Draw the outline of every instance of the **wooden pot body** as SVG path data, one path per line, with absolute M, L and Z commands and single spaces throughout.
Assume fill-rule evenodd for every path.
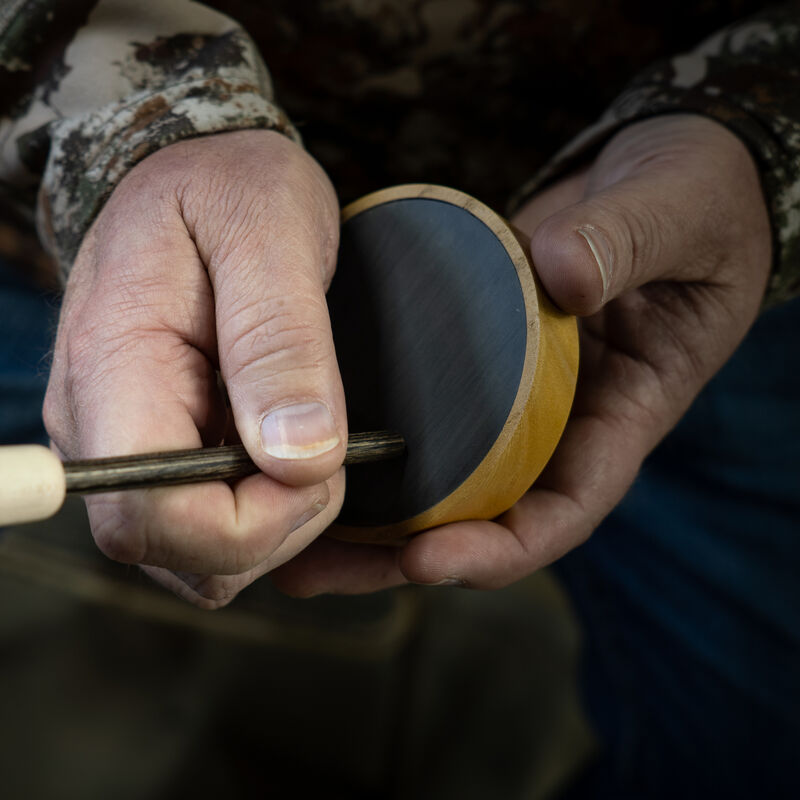
M 348 405 L 351 430 L 396 430 L 408 440 L 407 459 L 349 468 L 345 507 L 332 535 L 355 541 L 388 542 L 450 521 L 491 518 L 510 508 L 534 482 L 548 461 L 564 429 L 573 398 L 578 368 L 577 321 L 554 307 L 537 281 L 523 237 L 498 215 L 469 195 L 439 186 L 409 184 L 370 194 L 344 209 L 339 267 L 329 294 L 331 317 Z

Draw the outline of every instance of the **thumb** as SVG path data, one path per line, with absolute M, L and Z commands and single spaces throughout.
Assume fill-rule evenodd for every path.
M 757 175 L 751 158 L 739 140 L 715 122 L 676 116 L 635 124 L 615 137 L 590 170 L 583 199 L 546 218 L 533 233 L 531 251 L 540 279 L 557 304 L 565 311 L 583 316 L 591 314 L 622 293 L 653 281 L 719 281 L 719 267 L 724 267 L 733 243 L 732 232 L 741 228 L 740 197 L 760 197 Z
M 323 171 L 304 151 L 283 137 L 271 138 L 267 155 L 262 141 L 251 151 L 249 141 L 236 141 L 239 159 L 229 169 L 236 171 L 241 163 L 250 164 L 246 175 L 226 176 L 226 184 L 235 197 L 222 207 L 231 211 L 205 223 L 200 243 L 214 289 L 220 369 L 228 391 L 237 431 L 252 460 L 267 474 L 288 485 L 311 485 L 331 477 L 341 465 L 346 450 L 347 432 L 344 396 L 337 364 L 324 291 L 333 273 L 338 242 L 339 216 L 335 194 Z
M 345 453 L 347 434 L 345 406 L 322 282 L 309 275 L 313 260 L 293 253 L 296 270 L 269 270 L 260 281 L 255 281 L 246 298 L 230 298 L 227 291 L 220 292 L 217 310 L 218 335 L 222 374 L 228 390 L 237 430 L 249 454 L 263 471 L 287 485 L 301 485 L 317 483 L 329 477 L 340 467 Z
M 679 189 L 680 177 L 672 176 L 654 180 L 652 176 L 635 176 L 626 179 L 558 212 L 544 221 L 536 230 L 531 242 L 531 253 L 540 278 L 553 299 L 564 311 L 582 316 L 593 314 L 609 301 L 626 291 L 654 280 L 690 279 L 690 268 L 699 265 L 686 260 L 687 250 L 696 252 L 704 239 L 691 210 L 677 206 L 669 200 Z

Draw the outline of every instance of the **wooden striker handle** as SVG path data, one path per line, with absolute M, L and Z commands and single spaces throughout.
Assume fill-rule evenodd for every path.
M 66 480 L 62 463 L 52 451 L 41 445 L 0 446 L 0 526 L 45 519 L 56 513 L 63 503 L 66 492 Z

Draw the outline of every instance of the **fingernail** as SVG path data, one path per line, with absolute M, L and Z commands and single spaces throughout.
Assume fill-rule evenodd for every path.
M 609 244 L 605 236 L 599 230 L 592 226 L 584 226 L 577 229 L 577 231 L 586 241 L 595 259 L 602 281 L 602 300 L 605 301 L 612 271 L 612 252 Z
M 297 519 L 290 532 L 296 531 L 315 517 L 326 508 L 327 503 L 320 502 L 316 502 L 303 514 Z
M 262 447 L 267 454 L 277 459 L 296 460 L 309 459 L 329 451 L 338 445 L 340 440 L 331 413 L 324 404 L 313 402 L 284 407 L 272 412 L 263 419 L 261 425 L 261 435 Z

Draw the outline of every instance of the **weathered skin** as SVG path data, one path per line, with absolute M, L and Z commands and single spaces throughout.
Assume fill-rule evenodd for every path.
M 0 87 L 4 105 L 0 122 L 0 186 L 6 220 L 32 219 L 35 206 L 40 237 L 66 273 L 89 224 L 122 176 L 147 154 L 177 140 L 219 131 L 255 127 L 271 128 L 299 138 L 287 115 L 275 105 L 272 84 L 259 54 L 260 48 L 278 81 L 281 96 L 313 153 L 329 171 L 343 201 L 385 184 L 413 180 L 450 183 L 500 207 L 530 174 L 539 174 L 517 198 L 583 158 L 622 123 L 655 114 L 689 109 L 722 121 L 744 139 L 760 166 L 776 237 L 776 264 L 766 300 L 769 305 L 795 296 L 800 288 L 800 108 L 797 6 L 772 10 L 715 34 L 690 53 L 662 60 L 643 72 L 613 101 L 598 123 L 586 129 L 634 72 L 760 5 L 732 1 L 701 11 L 691 7 L 632 11 L 619 1 L 611 4 L 494 2 L 323 0 L 317 3 L 175 2 L 148 4 L 111 0 L 58 3 L 53 0 L 12 0 L 0 14 Z M 548 155 L 583 130 L 543 172 Z M 211 5 L 240 19 L 249 35 L 235 22 L 210 9 Z

